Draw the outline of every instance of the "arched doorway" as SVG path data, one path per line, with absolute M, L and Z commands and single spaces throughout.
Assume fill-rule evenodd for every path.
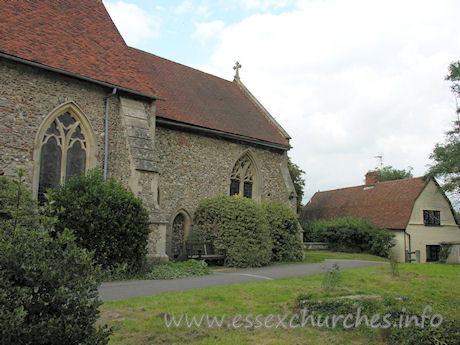
M 184 251 L 185 247 L 185 217 L 183 213 L 178 213 L 174 219 L 172 224 L 171 249 L 171 255 L 172 259 L 178 259 Z

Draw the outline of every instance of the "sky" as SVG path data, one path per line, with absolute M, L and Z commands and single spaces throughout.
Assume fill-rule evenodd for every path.
M 229 80 L 233 79 L 235 61 L 241 64 L 240 79 L 292 137 L 289 157 L 305 171 L 305 203 L 315 192 L 364 184 L 364 174 L 382 164 L 401 169 L 412 168 L 414 176 L 423 176 L 431 162 L 429 156 L 435 144 L 444 140 L 445 133 L 456 119 L 456 101 L 445 78 L 450 63 L 460 59 L 460 0 L 287 0 L 133 0 L 113 1 L 103 0 L 104 4 L 128 45 Z

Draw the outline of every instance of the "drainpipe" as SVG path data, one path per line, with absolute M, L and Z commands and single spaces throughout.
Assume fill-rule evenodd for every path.
M 404 230 L 404 255 L 405 259 L 404 262 L 407 262 L 407 255 L 406 242 L 406 238 L 407 234 L 405 228 Z
M 112 93 L 108 95 L 104 98 L 105 102 L 105 145 L 104 158 L 103 175 L 105 182 L 107 179 L 108 156 L 109 142 L 109 98 L 115 96 L 116 92 L 117 92 L 117 88 L 113 88 L 113 89 Z

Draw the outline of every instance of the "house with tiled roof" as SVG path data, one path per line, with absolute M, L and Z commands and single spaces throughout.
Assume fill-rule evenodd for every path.
M 376 172 L 368 172 L 363 185 L 315 193 L 303 209 L 301 217 L 306 220 L 332 220 L 343 217 L 354 217 L 363 218 L 380 227 L 394 232 L 396 237 L 396 245 L 393 249 L 393 253 L 399 262 L 404 262 L 409 256 L 405 253 L 414 253 L 410 257 L 415 259 L 415 253 L 419 250 L 421 262 L 439 261 L 440 244 L 444 242 L 453 242 L 460 241 L 460 230 L 450 202 L 433 179 L 425 181 L 422 177 L 380 182 L 380 175 Z
M 192 227 L 192 213 L 201 199 L 217 195 L 241 194 L 258 201 L 267 200 L 282 201 L 295 210 L 296 195 L 287 167 L 287 152 L 290 148 L 289 135 L 247 89 L 239 77 L 237 63 L 234 81 L 229 81 L 128 46 L 123 39 L 100 0 L 0 0 L 0 172 L 14 176 L 18 168 L 26 170 L 34 196 L 42 201 L 46 189 L 55 187 L 71 176 L 96 168 L 102 169 L 105 177 L 114 176 L 141 198 L 150 212 L 151 228 L 148 251 L 150 257 L 164 259 L 177 256 Z

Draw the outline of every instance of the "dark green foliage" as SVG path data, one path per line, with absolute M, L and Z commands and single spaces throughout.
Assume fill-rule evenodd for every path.
M 86 176 L 80 176 L 73 178 L 64 185 L 59 186 L 50 196 L 52 201 L 48 215 L 57 217 L 56 230 L 61 233 L 65 227 L 71 229 L 75 232 L 77 244 L 82 247 L 94 252 L 94 260 L 105 268 L 117 265 L 127 264 L 132 270 L 137 270 L 142 266 L 146 253 L 146 248 L 149 231 L 149 218 L 148 213 L 144 208 L 140 199 L 135 197 L 133 193 L 125 188 L 113 178 L 105 182 L 100 171 L 92 171 Z
M 303 245 L 298 226 L 299 226 L 297 218 L 294 212 L 287 206 L 283 203 L 279 202 L 265 202 L 261 205 L 265 211 L 265 216 L 268 222 L 269 227 L 273 244 L 271 261 L 302 261 L 303 257 Z
M 291 179 L 292 179 L 297 196 L 297 212 L 300 213 L 303 207 L 302 200 L 304 192 L 305 181 L 303 177 L 301 176 L 306 173 L 296 164 L 291 161 L 290 157 L 288 157 L 288 168 L 290 175 Z
M 460 121 L 454 121 L 454 128 L 446 133 L 446 139 L 444 144 L 436 144 L 434 149 L 430 157 L 435 163 L 431 165 L 428 172 L 425 177 L 425 179 L 434 178 L 440 178 L 445 182 L 441 187 L 442 191 L 447 191 L 460 193 Z
M 189 260 L 187 261 L 174 263 L 170 262 L 163 264 L 154 266 L 150 273 L 149 272 L 146 276 L 147 279 L 171 279 L 188 277 L 193 276 L 201 276 L 206 275 L 212 273 L 205 261 Z
M 1 224 L 0 231 L 0 344 L 106 344 L 111 330 L 94 326 L 99 314 L 98 285 L 97 277 L 99 273 L 92 263 L 91 254 L 77 246 L 71 232 L 67 229 L 57 234 L 53 228 L 55 220 L 43 217 L 40 223 L 35 204 L 28 193 L 21 189 L 20 210 L 26 210 L 22 203 L 31 208 L 30 212 L 24 212 L 24 219 L 20 217 L 15 227 L 9 222 Z M 9 196 L 10 200 L 17 200 L 18 189 L 10 188 Z M 4 185 L 11 186 L 3 181 Z
M 22 179 L 23 175 L 23 171 L 19 171 L 19 180 L 14 180 L 5 176 L 0 176 L 0 226 L 3 227 L 8 226 L 17 227 L 21 226 L 30 227 L 36 227 L 39 223 L 38 210 L 36 201 L 32 199 L 31 194 Z M 20 187 L 19 199 L 18 197 L 18 187 Z
M 388 230 L 380 229 L 363 219 L 359 218 L 346 217 L 330 221 L 319 220 L 314 222 L 308 221 L 301 223 L 304 228 L 306 241 L 323 242 L 327 242 L 331 250 L 347 252 L 365 252 L 384 257 L 388 257 L 391 248 L 395 245 L 394 234 Z
M 376 327 L 381 337 L 386 343 L 394 345 L 406 345 L 457 344 L 460 337 L 460 329 L 456 320 L 444 319 L 440 327 L 432 327 L 429 320 L 433 320 L 433 325 L 437 326 L 439 318 L 432 318 L 432 314 L 429 309 L 422 328 L 422 313 L 411 310 L 408 303 L 402 299 L 394 296 L 386 296 L 382 298 L 340 299 L 332 297 L 319 299 L 315 296 L 301 294 L 294 301 L 294 311 L 298 313 L 305 309 L 309 315 L 313 315 L 316 327 L 320 316 L 323 327 L 344 329 L 343 317 L 334 325 L 333 316 L 352 314 L 347 322 L 348 328 L 354 328 L 358 325 L 369 338 L 373 337 L 372 326 Z M 417 318 L 417 324 L 409 319 L 414 316 Z M 372 322 L 372 317 L 378 314 L 379 318 Z M 360 311 L 358 320 L 358 307 Z M 306 325 L 310 326 L 311 322 Z
M 380 174 L 380 181 L 383 182 L 383 181 L 398 180 L 408 178 L 412 178 L 413 176 L 412 172 L 413 168 L 409 167 L 407 170 L 403 169 L 398 169 L 394 168 L 391 166 L 385 166 L 383 167 L 374 169 Z
M 423 329 L 412 324 L 408 327 L 398 328 L 400 327 L 393 328 L 388 336 L 389 344 L 396 345 L 424 345 L 441 344 L 445 345 L 458 344 L 460 339 L 460 329 L 458 326 L 458 321 L 447 319 L 445 319 L 439 327 L 432 327 L 425 322 L 425 325 Z
M 242 267 L 255 267 L 269 264 L 272 253 L 272 246 L 270 238 L 270 232 L 262 208 L 253 200 L 237 196 L 219 196 L 206 199 L 200 202 L 194 214 L 194 230 L 197 238 L 201 241 L 208 241 L 213 242 L 215 249 L 221 248 L 226 249 L 227 253 L 226 262 L 227 266 Z
M 439 178 L 444 182 L 441 188 L 444 192 L 460 192 L 460 108 L 457 101 L 457 112 L 459 116 L 457 120 L 453 122 L 453 129 L 447 132 L 446 135 L 445 143 L 441 144 L 436 144 L 434 149 L 429 158 L 435 162 L 430 167 L 424 179 Z M 451 89 L 457 99 L 460 95 L 460 60 L 451 63 L 449 66 L 449 73 L 446 77 L 446 79 L 452 82 Z
M 460 59 L 459 61 L 453 62 L 449 65 L 449 73 L 446 77 L 445 79 L 450 81 L 454 84 L 451 87 L 452 92 L 454 93 L 457 98 L 460 93 Z M 457 108 L 457 112 L 460 113 L 460 108 Z

